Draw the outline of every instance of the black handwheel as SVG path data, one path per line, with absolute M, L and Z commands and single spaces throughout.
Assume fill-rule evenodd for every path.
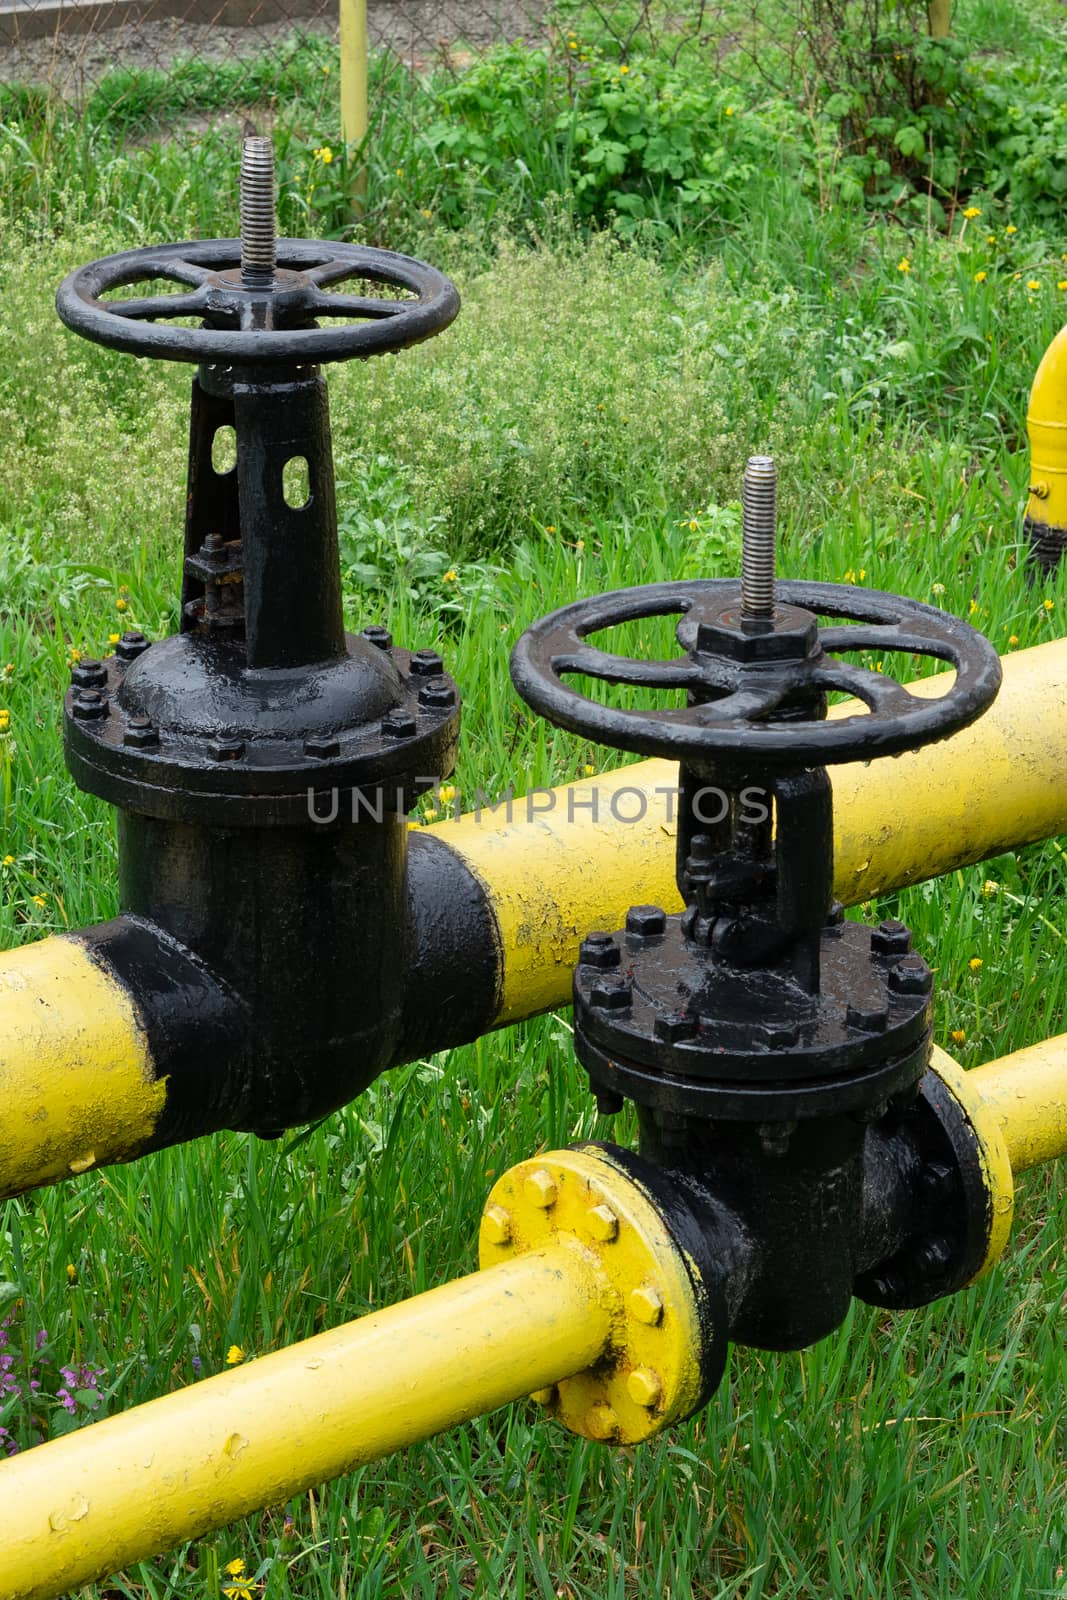
M 520 696 L 549 720 L 594 742 L 638 753 L 695 762 L 711 759 L 779 770 L 894 755 L 946 737 L 975 720 L 992 703 L 1001 682 L 1000 661 L 991 643 L 962 620 L 926 605 L 886 593 L 824 583 L 779 582 L 774 619 L 754 627 L 740 618 L 740 586 L 734 580 L 655 584 L 617 591 L 572 604 L 541 619 L 522 635 L 511 656 L 511 674 Z M 620 624 L 680 613 L 676 635 L 686 654 L 668 661 L 647 661 L 606 653 L 585 643 L 589 635 Z M 956 668 L 955 683 L 937 699 L 916 694 L 888 675 L 835 659 L 853 651 L 910 653 L 937 658 Z M 593 701 L 564 682 L 569 675 L 652 689 L 689 691 L 690 705 L 659 710 L 615 709 Z M 869 711 L 828 720 L 797 716 L 796 706 L 838 690 L 859 698 Z M 820 626 L 819 617 L 844 620 L 844 626 Z
M 446 328 L 458 314 L 460 299 L 452 282 L 429 265 L 401 254 L 338 242 L 278 239 L 277 264 L 271 288 L 250 288 L 242 282 L 240 240 L 229 239 L 150 247 L 101 258 L 70 273 L 55 296 L 59 316 L 70 329 L 96 342 L 137 355 L 192 362 L 236 365 L 319 363 L 365 357 L 411 346 Z M 328 292 L 330 286 L 359 278 L 415 295 L 413 300 Z M 111 290 L 162 279 L 179 286 L 178 293 L 155 292 L 132 298 L 104 299 Z M 167 318 L 203 318 L 200 328 L 165 326 Z M 354 318 L 350 326 L 317 327 L 318 317 Z

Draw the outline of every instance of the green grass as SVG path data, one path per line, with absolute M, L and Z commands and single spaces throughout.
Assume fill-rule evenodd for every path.
M 1030 589 L 1017 559 L 1027 475 L 1023 418 L 1033 368 L 1063 317 L 1064 226 L 1031 215 L 1006 236 L 1002 211 L 947 231 L 822 205 L 768 170 L 741 222 L 715 221 L 655 256 L 582 231 L 547 196 L 516 243 L 515 216 L 455 233 L 397 210 L 398 234 L 457 275 L 465 311 L 448 335 L 401 356 L 330 373 L 349 620 L 387 618 L 400 642 L 440 646 L 466 693 L 459 786 L 556 783 L 612 759 L 527 715 L 507 684 L 507 653 L 527 622 L 576 596 L 637 582 L 736 571 L 740 470 L 751 449 L 772 448 L 782 469 L 783 570 L 794 576 L 862 579 L 968 615 L 1006 651 L 1062 635 L 1067 577 Z M 1067 1594 L 1067 1478 L 1062 1256 L 1067 1189 L 1054 1167 L 1022 1180 L 1014 1244 L 990 1278 L 952 1301 L 897 1318 L 856 1306 L 840 1333 L 799 1356 L 734 1351 L 723 1387 L 700 1418 L 634 1453 L 584 1445 L 517 1405 L 84 1591 L 87 1596 L 215 1597 L 236 1555 L 268 1600 L 491 1595 L 590 1597 L 1041 1597 Z M 223 1369 L 232 1343 L 252 1357 L 472 1269 L 479 1208 L 495 1176 L 537 1148 L 613 1131 L 595 1117 L 560 1014 L 398 1071 L 299 1143 L 224 1135 L 5 1204 L 0 1225 L 0 1295 L 22 1358 L 46 1328 L 49 1382 L 61 1363 L 93 1363 L 115 1411 Z M 11 716 L 0 747 L 0 949 L 115 912 L 113 825 L 106 808 L 75 790 L 62 767 L 58 708 L 72 650 L 99 652 L 122 625 L 175 626 L 189 372 L 99 351 L 63 332 L 50 306 L 55 283 L 72 265 L 128 244 L 197 232 L 228 153 L 199 159 L 183 144 L 95 159 L 63 128 L 36 180 L 50 207 L 32 223 L 25 206 L 0 229 L 0 707 Z M 877 902 L 870 915 L 902 914 L 937 969 L 937 1034 L 970 1066 L 1067 1028 L 1063 844 L 1051 841 Z M 1011 12 L 990 0 L 974 13 L 998 47 L 1011 40 Z M 66 183 L 54 179 L 71 139 Z

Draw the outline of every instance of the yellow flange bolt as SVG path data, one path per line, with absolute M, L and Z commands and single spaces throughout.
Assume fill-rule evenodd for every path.
M 611 1332 L 607 1350 L 595 1365 L 532 1395 L 572 1432 L 597 1441 L 633 1444 L 692 1413 L 720 1379 L 725 1352 L 725 1335 L 704 1274 L 669 1229 L 670 1203 L 650 1196 L 621 1152 L 588 1146 L 543 1154 L 510 1170 L 495 1184 L 483 1214 L 479 1243 L 483 1269 L 553 1245 L 570 1248 L 594 1266 L 601 1278 L 604 1303 L 610 1310 Z

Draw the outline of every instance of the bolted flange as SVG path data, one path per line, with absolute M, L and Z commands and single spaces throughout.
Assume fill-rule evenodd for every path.
M 510 1170 L 494 1186 L 483 1213 L 478 1246 L 483 1269 L 521 1254 L 563 1244 L 594 1260 L 613 1309 L 613 1335 L 607 1355 L 591 1370 L 573 1375 L 534 1397 L 575 1434 L 603 1442 L 634 1444 L 692 1413 L 720 1379 L 725 1359 L 724 1318 L 708 1274 L 700 1272 L 693 1250 L 669 1226 L 672 1200 L 643 1185 L 638 1163 L 609 1147 L 585 1147 L 542 1154 Z

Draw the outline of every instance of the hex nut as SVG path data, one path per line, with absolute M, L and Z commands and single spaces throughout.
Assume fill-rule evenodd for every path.
M 890 970 L 888 980 L 890 989 L 899 994 L 918 995 L 926 995 L 931 992 L 933 984 L 933 974 L 925 962 L 919 955 L 907 955 L 897 962 Z
M 413 675 L 431 677 L 442 675 L 444 667 L 443 660 L 439 653 L 433 650 L 419 650 L 412 655 L 410 665 L 410 671 Z
M 123 735 L 123 742 L 126 747 L 143 748 L 152 747 L 159 744 L 159 733 L 149 717 L 145 715 L 132 715 L 127 720 Z
M 899 957 L 907 955 L 911 949 L 911 932 L 904 923 L 895 919 L 888 919 L 883 921 L 871 932 L 871 953 L 885 957 Z
M 98 690 L 90 688 L 80 690 L 73 702 L 72 711 L 74 718 L 81 720 L 94 720 L 104 717 L 108 714 L 109 706 L 108 698 Z
M 126 662 L 134 660 L 150 648 L 150 642 L 144 633 L 137 630 L 131 630 L 124 633 L 116 646 L 115 653 L 118 658 Z
M 880 1033 L 886 1030 L 888 1019 L 888 1007 L 884 1003 L 880 1006 L 849 1004 L 846 1009 L 846 1024 L 851 1028 L 868 1033 Z
M 511 1220 L 506 1210 L 498 1205 L 489 1205 L 483 1214 L 482 1227 L 485 1236 L 489 1243 L 500 1246 L 510 1243 L 512 1236 Z
M 612 1242 L 618 1235 L 618 1218 L 608 1205 L 603 1203 L 589 1209 L 586 1218 L 586 1230 L 592 1238 L 600 1242 Z
M 614 1437 L 618 1431 L 619 1425 L 618 1418 L 613 1408 L 605 1403 L 597 1403 L 590 1408 L 585 1417 L 586 1430 L 589 1436 L 597 1440 L 606 1441 Z
M 632 1370 L 627 1380 L 627 1391 L 631 1399 L 636 1405 L 650 1409 L 657 1405 L 662 1395 L 662 1381 L 653 1369 L 646 1367 L 639 1367 Z
M 641 1285 L 630 1292 L 628 1299 L 629 1310 L 636 1320 L 647 1326 L 657 1326 L 663 1318 L 664 1305 L 661 1293 L 652 1285 Z
M 316 736 L 307 739 L 304 744 L 304 752 L 305 756 L 318 759 L 328 759 L 338 756 L 340 752 L 339 739 L 328 736 Z
M 656 1015 L 652 1029 L 657 1038 L 666 1042 L 678 1042 L 695 1036 L 700 1027 L 697 1019 L 679 1012 Z
M 234 761 L 241 759 L 245 752 L 245 743 L 238 739 L 219 739 L 210 743 L 208 747 L 208 753 L 211 759 L 219 762 Z
M 582 940 L 579 951 L 579 963 L 604 970 L 619 966 L 621 959 L 621 952 L 610 933 L 596 932 L 588 935 Z
M 638 905 L 630 908 L 626 917 L 626 932 L 631 935 L 646 938 L 662 936 L 666 929 L 667 919 L 665 911 L 655 905 Z
M 393 641 L 391 632 L 386 627 L 379 625 L 370 625 L 362 630 L 362 636 L 379 649 L 386 650 L 390 649 Z
M 455 701 L 455 691 L 450 683 L 443 679 L 439 682 L 431 681 L 426 683 L 419 688 L 418 695 L 418 704 L 423 707 L 431 709 L 451 707 Z
M 74 686 L 81 689 L 103 689 L 107 683 L 107 671 L 102 662 L 92 658 L 85 658 L 75 663 L 71 669 L 71 681 Z
M 628 980 L 618 975 L 605 975 L 597 979 L 591 987 L 589 997 L 591 1005 L 600 1009 L 621 1010 L 631 1007 L 633 997 L 632 986 Z
M 390 738 L 406 738 L 414 736 L 416 729 L 416 720 L 413 714 L 402 709 L 396 709 L 389 712 L 381 719 L 381 731 L 384 736 Z
M 524 1196 L 530 1204 L 540 1209 L 550 1209 L 555 1203 L 557 1196 L 557 1190 L 555 1182 L 548 1171 L 544 1169 L 537 1169 L 526 1177 L 524 1184 Z

